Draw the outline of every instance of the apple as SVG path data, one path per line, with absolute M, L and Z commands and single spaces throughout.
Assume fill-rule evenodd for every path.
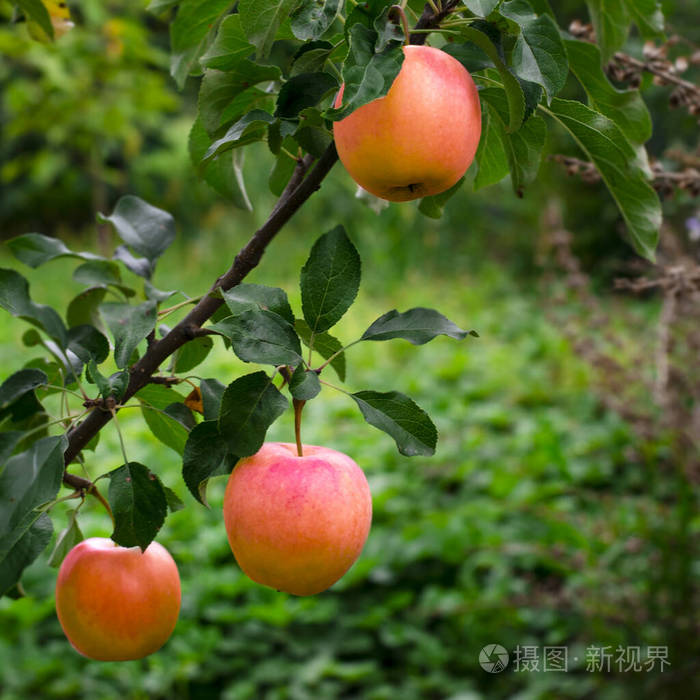
M 473 160 L 481 134 L 481 108 L 476 86 L 468 71 L 455 58 L 436 48 L 410 45 L 403 48 L 405 58 L 399 73 L 386 95 L 360 107 L 334 125 L 334 136 L 339 158 L 352 178 L 363 188 L 378 197 L 392 201 L 405 201 L 437 194 L 452 187 L 463 175 Z M 336 108 L 342 105 L 343 85 L 335 101 Z
M 62 562 L 56 584 L 56 608 L 58 617 L 66 637 L 77 651 L 89 658 L 102 661 L 122 661 L 142 658 L 156 651 L 168 640 L 177 622 L 181 599 L 180 578 L 175 562 L 167 550 L 154 541 L 142 552 L 139 547 L 123 547 L 106 538 L 89 538 L 73 547 Z
M 257 583 L 300 596 L 308 596 L 325 590 L 342 577 L 359 556 L 369 533 L 372 511 L 371 493 L 363 471 L 349 456 L 327 447 L 302 445 L 303 456 L 298 456 L 296 445 L 288 443 L 267 443 L 254 455 L 240 460 L 230 475 L 225 494 L 223 510 L 226 530 L 232 551 L 242 570 Z

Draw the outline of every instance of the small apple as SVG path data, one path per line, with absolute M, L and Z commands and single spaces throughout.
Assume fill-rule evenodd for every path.
M 403 48 L 405 58 L 399 73 L 386 95 L 360 107 L 345 118 L 334 124 L 334 136 L 339 158 L 352 178 L 364 189 L 381 198 L 392 201 L 405 201 L 439 193 L 450 188 L 461 178 L 473 160 L 481 134 L 481 108 L 476 86 L 468 71 L 455 58 L 436 48 L 410 45 Z M 335 107 L 342 104 L 344 85 L 336 98 Z
M 122 661 L 142 658 L 156 651 L 168 640 L 177 622 L 181 600 L 180 577 L 175 563 L 167 549 L 153 541 L 143 553 L 139 547 L 121 547 L 108 538 L 89 538 L 76 545 L 66 556 L 60 567 L 56 587 L 56 611 L 63 630 L 73 647 L 84 656 L 101 661 Z
M 301 596 L 313 595 L 326 589 L 343 576 L 360 554 L 369 532 L 372 510 L 371 495 L 365 475 L 358 465 L 347 455 L 326 447 L 302 445 L 303 457 L 298 456 L 296 445 L 287 443 L 267 443 L 254 455 L 240 460 L 230 475 L 224 498 L 224 519 L 230 545 L 239 566 L 250 578 L 258 583 Z

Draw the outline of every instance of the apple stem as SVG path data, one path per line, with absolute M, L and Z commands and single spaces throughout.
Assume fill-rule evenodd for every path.
M 303 458 L 303 451 L 301 439 L 301 424 L 302 412 L 306 401 L 297 399 L 293 399 L 293 403 L 295 418 L 295 433 L 298 456 Z
M 122 433 L 116 415 L 116 411 L 114 407 L 110 407 L 110 411 L 112 415 L 113 422 L 118 435 L 120 446 L 125 465 L 129 463 L 129 460 L 127 455 Z
M 111 519 L 113 527 L 115 525 L 115 521 L 113 513 L 111 508 L 109 504 L 99 491 L 96 485 L 92 483 L 92 486 L 88 489 L 88 493 L 96 497 L 98 501 L 102 504 L 107 511 Z
M 399 17 L 404 32 L 405 38 L 404 44 L 407 45 L 410 43 L 410 36 L 406 14 L 402 5 L 395 4 L 390 7 L 390 12 L 395 12 Z

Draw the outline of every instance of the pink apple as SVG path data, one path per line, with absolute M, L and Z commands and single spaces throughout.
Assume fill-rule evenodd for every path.
M 372 194 L 391 201 L 405 201 L 436 194 L 448 189 L 460 179 L 474 159 L 481 133 L 481 109 L 476 87 L 469 73 L 460 62 L 441 50 L 425 46 L 404 46 L 404 63 L 387 95 L 360 107 L 344 119 L 334 124 L 334 137 L 340 160 L 356 182 Z M 343 86 L 334 105 L 342 105 Z
M 76 651 L 90 658 L 103 661 L 122 661 L 142 658 L 156 651 L 168 640 L 177 622 L 181 601 L 180 579 L 176 564 L 166 549 L 153 541 L 143 553 L 139 547 L 124 548 L 105 538 L 90 538 L 79 543 L 67 554 L 60 568 L 56 586 L 56 610 L 64 632 Z
M 254 581 L 273 588 L 302 596 L 315 594 L 326 589 L 342 577 L 359 556 L 369 533 L 372 509 L 369 486 L 362 470 L 349 456 L 329 448 L 309 445 L 303 445 L 303 457 L 298 456 L 296 445 L 287 443 L 267 443 L 254 455 L 240 460 L 230 476 L 224 499 L 224 519 L 230 545 L 240 567 Z

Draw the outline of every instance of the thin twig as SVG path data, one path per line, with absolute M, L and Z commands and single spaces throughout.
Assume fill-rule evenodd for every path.
M 449 15 L 456 6 L 460 4 L 459 0 L 445 0 L 442 4 L 442 9 L 436 8 L 434 4 L 426 3 L 422 14 L 412 31 L 410 43 L 414 45 L 421 45 L 425 43 L 427 35 L 419 31 L 437 28 L 443 19 Z M 414 33 L 416 29 L 420 32 Z
M 686 191 L 693 197 L 700 195 L 700 170 L 688 167 L 681 171 L 666 171 L 659 162 L 652 164 L 652 171 L 653 175 L 652 184 L 657 191 L 665 195 L 671 195 L 675 189 Z M 549 160 L 565 165 L 568 175 L 579 175 L 584 182 L 591 183 L 599 181 L 601 176 L 593 163 L 576 158 L 559 154 L 548 155 Z

